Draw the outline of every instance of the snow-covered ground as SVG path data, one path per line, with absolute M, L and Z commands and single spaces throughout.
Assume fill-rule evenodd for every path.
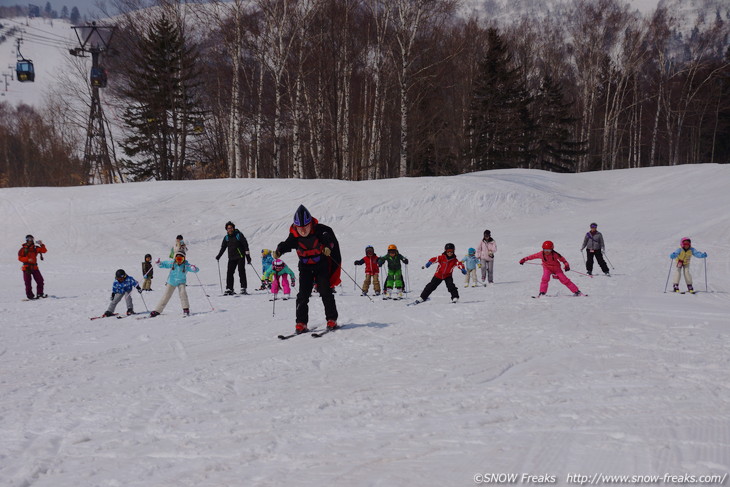
M 467 486 L 482 481 L 481 474 L 544 474 L 561 486 L 581 475 L 726 475 L 730 469 L 730 216 L 730 166 L 700 165 L 564 175 L 524 170 L 493 171 L 446 178 L 420 178 L 363 182 L 244 180 L 164 182 L 71 188 L 0 189 L 0 255 L 0 366 L 0 485 L 13 487 L 144 486 Z M 349 275 L 369 243 L 381 254 L 393 242 L 409 260 L 410 299 L 398 302 L 360 297 L 346 275 L 336 298 L 343 330 L 316 339 L 306 335 L 282 342 L 275 337 L 294 329 L 294 300 L 272 303 L 265 294 L 221 298 L 216 255 L 228 220 L 235 222 L 248 238 L 260 273 L 259 251 L 284 239 L 294 211 L 301 202 L 338 234 Z M 88 320 L 106 310 L 116 268 L 138 277 L 145 252 L 164 259 L 179 232 L 188 240 L 190 261 L 202 268 L 189 287 L 193 317 L 183 319 L 176 294 L 160 317 Z M 452 305 L 442 285 L 424 305 L 406 307 L 434 274 L 420 266 L 453 241 L 461 258 L 487 227 L 498 243 L 495 284 L 485 288 L 460 288 L 461 302 Z M 604 234 L 614 277 L 589 277 L 567 273 L 589 297 L 574 298 L 555 280 L 546 299 L 535 300 L 541 268 L 516 263 L 547 239 L 582 273 L 580 244 L 592 220 Z M 707 254 L 707 294 L 663 294 L 672 252 L 684 235 Z M 41 267 L 51 299 L 26 302 L 16 252 L 29 232 L 49 247 Z M 156 269 L 152 292 L 143 295 L 149 308 L 156 305 L 167 273 Z M 696 258 L 691 265 L 697 289 L 705 291 L 705 262 Z M 322 302 L 315 298 L 311 303 L 311 326 L 323 326 Z M 146 309 L 135 292 L 135 309 Z

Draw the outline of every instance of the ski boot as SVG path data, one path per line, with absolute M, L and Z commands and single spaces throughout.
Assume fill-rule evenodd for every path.
M 115 314 L 109 311 L 105 311 L 103 315 L 101 316 L 106 317 L 110 317 L 114 315 Z
M 680 292 L 679 287 L 679 285 L 678 284 L 674 284 L 673 287 L 673 292 L 678 293 Z
M 577 296 L 583 296 L 583 293 L 579 290 L 575 292 L 574 291 L 573 296 L 579 297 Z
M 694 290 L 692 285 L 687 285 L 688 291 L 690 294 L 694 294 L 695 292 L 695 290 Z
M 452 297 L 451 299 L 451 303 L 458 303 L 459 299 L 458 297 Z
M 150 312 L 150 317 L 155 317 L 160 315 L 160 313 L 155 310 L 154 310 Z
M 338 326 L 335 320 L 328 320 L 326 326 L 328 331 L 329 330 L 334 330 L 338 328 Z
M 224 293 L 224 296 L 234 295 L 235 293 L 233 289 L 226 289 Z
M 295 329 L 295 333 L 298 335 L 309 331 L 306 323 L 296 323 Z
M 240 293 L 239 294 L 243 295 L 247 295 L 250 293 L 248 293 L 246 288 L 242 288 Z
M 132 308 L 131 308 L 127 310 L 126 315 L 129 316 L 135 314 Z
M 184 308 L 183 311 L 183 316 L 185 317 L 189 317 L 190 315 L 190 313 L 189 308 Z
M 290 299 L 290 294 L 284 294 L 283 296 L 283 300 L 287 300 Z

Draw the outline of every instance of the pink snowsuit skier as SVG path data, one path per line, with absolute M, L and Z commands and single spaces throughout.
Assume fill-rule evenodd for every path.
M 550 278 L 554 276 L 572 292 L 577 296 L 583 295 L 578 288 L 564 273 L 560 264 L 562 262 L 566 271 L 570 271 L 570 266 L 565 258 L 554 250 L 553 242 L 549 241 L 545 241 L 542 246 L 543 251 L 522 258 L 519 262 L 522 266 L 527 261 L 537 259 L 542 259 L 543 270 L 543 274 L 540 286 L 540 295 L 545 295 L 547 291 Z
M 288 276 L 291 276 L 291 286 L 295 286 L 295 275 L 291 269 L 282 261 L 279 259 L 275 259 L 272 264 L 262 276 L 265 279 L 271 279 L 271 293 L 276 296 L 281 288 L 284 294 L 284 300 L 289 299 L 291 289 L 289 283 Z

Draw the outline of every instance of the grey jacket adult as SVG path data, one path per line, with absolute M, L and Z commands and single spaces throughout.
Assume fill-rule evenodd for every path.
M 605 251 L 605 246 L 603 238 L 601 232 L 597 231 L 593 234 L 590 231 L 586 233 L 581 250 L 586 248 L 589 250 L 598 250 Z

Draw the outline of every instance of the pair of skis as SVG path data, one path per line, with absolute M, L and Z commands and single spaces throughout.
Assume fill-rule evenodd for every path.
M 328 328 L 321 332 L 315 332 L 318 328 L 316 327 L 300 333 L 296 333 L 288 335 L 278 335 L 279 340 L 286 340 L 298 336 L 302 335 L 309 334 L 314 338 L 318 338 L 335 331 L 340 329 L 342 327 L 338 325 L 337 327 L 333 328 Z

